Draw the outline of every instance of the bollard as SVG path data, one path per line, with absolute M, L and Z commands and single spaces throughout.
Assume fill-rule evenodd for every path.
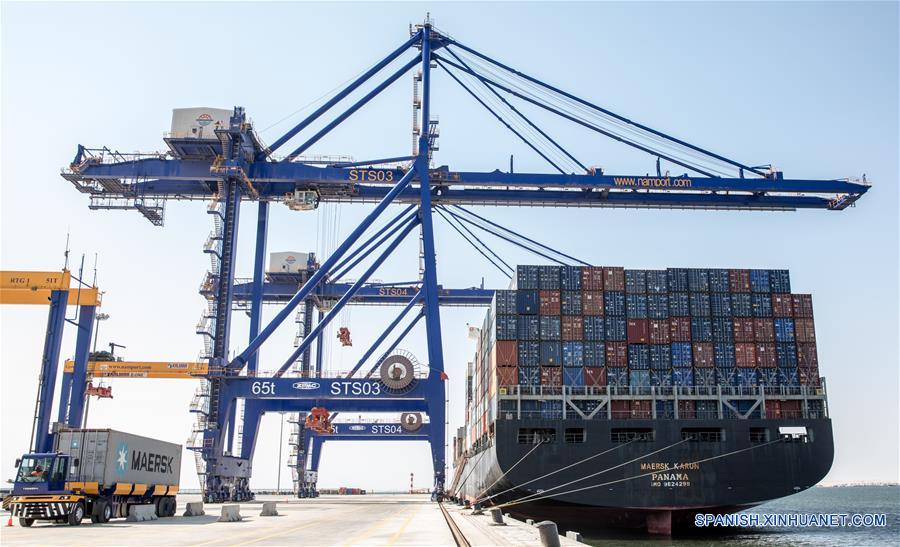
M 127 522 L 138 522 L 156 520 L 158 519 L 155 506 L 152 504 L 142 504 L 140 505 L 133 505 L 129 506 L 129 513 L 126 519 Z
M 220 522 L 237 522 L 242 520 L 240 513 L 240 505 L 236 504 L 229 504 L 227 505 L 222 505 L 221 510 L 220 516 L 217 521 Z
M 186 505 L 186 509 L 183 515 L 184 517 L 201 516 L 205 515 L 204 506 L 202 501 L 198 502 L 188 502 Z
M 538 529 L 542 547 L 560 547 L 560 540 L 556 524 L 551 521 L 542 521 L 535 525 Z
M 582 536 L 579 532 L 573 531 L 567 531 L 565 535 L 566 537 L 567 538 L 573 540 L 577 542 L 583 543 Z
M 503 515 L 501 510 L 497 508 L 490 509 L 490 514 L 492 518 L 492 525 L 504 526 L 506 524 L 503 519 Z
M 276 502 L 272 501 L 266 501 L 268 502 L 263 502 L 262 511 L 260 512 L 260 516 L 278 516 L 278 514 L 276 506 Z
M 529 518 L 525 520 L 526 524 L 530 526 L 534 525 L 534 520 Z

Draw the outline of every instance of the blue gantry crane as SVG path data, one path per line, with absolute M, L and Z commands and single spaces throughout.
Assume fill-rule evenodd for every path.
M 772 167 L 742 163 L 627 118 L 502 63 L 441 32 L 429 20 L 412 28 L 407 40 L 267 147 L 258 137 L 243 108 L 237 106 L 224 120 L 201 114 L 193 131 L 166 136 L 166 153 L 130 154 L 81 146 L 63 177 L 89 196 L 91 209 L 134 209 L 156 225 L 162 225 L 166 200 L 208 200 L 215 228 L 206 247 L 214 265 L 200 287 L 210 302 L 203 319 L 208 331 L 210 367 L 196 411 L 200 419 L 196 446 L 202 485 L 207 501 L 242 500 L 252 496 L 249 483 L 258 420 L 264 412 L 306 412 L 325 405 L 331 412 L 420 412 L 428 415 L 436 497 L 444 487 L 445 388 L 439 305 L 488 302 L 490 291 L 479 288 L 456 291 L 438 285 L 433 224 L 435 212 L 497 268 L 511 276 L 511 268 L 477 236 L 481 232 L 526 247 L 547 260 L 564 263 L 580 262 L 496 223 L 467 207 L 471 205 L 617 207 L 745 210 L 846 209 L 870 188 L 865 179 L 790 179 Z M 457 171 L 432 164 L 439 134 L 437 120 L 432 118 L 431 86 L 434 71 L 438 68 L 548 164 L 552 173 L 526 173 L 496 170 L 488 172 Z M 309 349 L 321 343 L 323 330 L 347 303 L 380 300 L 405 306 L 367 352 L 364 361 L 395 331 L 402 337 L 424 317 L 427 343 L 427 363 L 416 372 L 399 367 L 403 382 L 396 382 L 397 362 L 373 363 L 381 378 L 353 377 L 367 362 L 360 362 L 346 378 L 309 377 Z M 309 210 L 324 202 L 375 204 L 335 251 L 295 280 L 267 279 L 264 271 L 269 203 L 282 202 L 294 209 Z M 307 158 L 302 154 L 405 74 L 416 68 L 414 102 L 414 153 L 360 161 Z M 540 111 L 647 154 L 655 164 L 653 174 L 612 174 L 587 166 L 529 116 L 528 111 Z M 327 314 L 322 306 L 313 325 L 312 308 L 304 312 L 304 337 L 271 376 L 259 376 L 259 349 L 299 306 L 329 299 Z M 367 281 L 381 264 L 414 229 L 421 235 L 421 269 L 419 279 L 387 293 Z M 235 251 L 241 202 L 258 201 L 253 280 L 235 285 Z M 237 300 L 248 303 L 251 322 L 248 344 L 236 357 L 230 358 L 231 313 Z M 261 308 L 264 301 L 279 302 L 283 307 L 268 324 L 262 325 Z M 239 450 L 235 446 L 238 401 L 243 401 L 243 432 Z M 392 203 L 405 206 L 377 230 L 375 225 Z M 284 376 L 299 359 L 305 359 L 305 378 Z M 365 268 L 354 282 L 342 281 L 351 269 Z M 338 111 L 321 129 L 313 131 L 313 123 Z M 403 328 L 404 319 L 414 307 L 419 310 Z M 371 80 L 387 71 L 387 75 L 374 85 Z

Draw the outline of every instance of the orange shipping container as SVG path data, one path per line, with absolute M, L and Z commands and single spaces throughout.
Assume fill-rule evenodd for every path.
M 790 294 L 771 294 L 773 315 L 776 317 L 792 317 L 792 299 Z
M 652 417 L 652 406 L 653 401 L 647 400 L 633 400 L 631 405 L 632 417 L 636 419 L 648 419 Z
M 795 335 L 797 343 L 816 343 L 814 321 L 812 318 L 797 318 L 794 320 L 795 326 Z
M 518 365 L 518 342 L 514 340 L 499 340 L 495 342 L 496 361 L 498 367 L 514 367 Z
M 603 276 L 603 268 L 594 266 L 586 266 L 582 268 L 582 290 L 587 291 L 601 291 L 604 289 Z
M 755 340 L 754 331 L 754 324 L 753 319 L 747 318 L 736 318 L 733 319 L 733 337 L 735 342 L 752 342 Z
M 752 343 L 736 343 L 735 348 L 736 366 L 744 368 L 756 368 L 756 346 Z
M 649 322 L 649 338 L 651 344 L 669 344 L 671 339 L 669 327 L 669 321 L 666 319 L 651 319 Z
M 606 366 L 611 367 L 621 368 L 627 366 L 627 342 L 606 342 L 605 346 L 606 358 Z
M 774 342 L 775 340 L 773 319 L 768 318 L 753 318 L 753 327 L 755 339 L 756 342 Z
M 604 315 L 604 310 L 603 291 L 585 291 L 582 295 L 582 299 L 583 315 Z
M 693 345 L 693 363 L 696 368 L 714 368 L 714 360 L 713 343 L 695 343 Z
M 607 372 L 605 368 L 585 367 L 584 370 L 584 382 L 587 387 L 603 387 L 607 385 Z
M 545 290 L 539 292 L 539 311 L 540 315 L 560 315 L 561 305 L 561 296 L 560 291 L 554 290 Z
M 625 291 L 625 277 L 624 268 L 618 267 L 603 267 L 603 274 L 604 290 L 609 291 Z
M 756 346 L 756 356 L 757 366 L 761 368 L 775 368 L 777 365 L 776 349 L 774 344 L 766 343 L 758 343 Z
M 672 342 L 691 342 L 691 318 L 687 317 L 674 317 L 669 319 L 670 333 Z
M 627 342 L 633 344 L 646 344 L 649 340 L 649 331 L 648 320 L 644 319 L 627 319 Z
M 518 367 L 501 367 L 497 369 L 497 379 L 499 386 L 513 386 L 518 385 Z
M 796 317 L 813 318 L 812 296 L 808 294 L 792 294 L 792 305 L 794 316 Z
M 729 271 L 729 283 L 731 292 L 745 293 L 750 291 L 750 274 L 749 270 L 743 269 L 733 269 Z
M 583 340 L 583 320 L 582 316 L 562 316 L 561 321 L 561 330 L 562 340 L 567 341 L 578 341 Z

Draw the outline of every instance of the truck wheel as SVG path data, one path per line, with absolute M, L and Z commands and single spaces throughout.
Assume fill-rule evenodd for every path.
M 112 506 L 111 502 L 104 500 L 102 509 L 100 513 L 100 523 L 106 523 L 110 521 L 113 513 Z
M 168 499 L 168 508 L 167 517 L 174 517 L 177 512 L 177 502 L 175 497 L 170 496 Z
M 20 526 L 25 527 L 31 527 L 35 521 L 35 519 L 31 518 L 19 518 L 19 522 Z
M 68 524 L 74 526 L 80 525 L 85 515 L 85 509 L 83 503 L 77 502 L 68 516 Z

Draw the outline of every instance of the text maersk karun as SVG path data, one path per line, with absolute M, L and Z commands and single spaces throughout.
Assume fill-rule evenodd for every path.
M 859 513 L 783 513 L 761 514 L 756 513 L 714 514 L 709 513 L 695 515 L 694 523 L 696 527 L 886 527 L 886 514 Z

